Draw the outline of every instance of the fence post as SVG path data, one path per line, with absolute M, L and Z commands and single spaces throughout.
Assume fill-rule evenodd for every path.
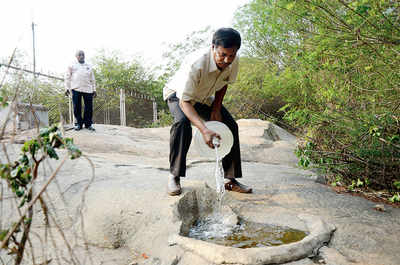
M 125 99 L 125 89 L 121 88 L 120 91 L 120 122 L 121 126 L 126 126 L 126 116 Z
M 73 114 L 72 102 L 71 97 L 73 96 L 68 96 L 69 114 L 69 121 L 71 125 L 74 125 L 75 123 L 75 118 Z
M 157 122 L 158 118 L 157 113 L 157 104 L 155 100 L 153 100 L 153 122 Z

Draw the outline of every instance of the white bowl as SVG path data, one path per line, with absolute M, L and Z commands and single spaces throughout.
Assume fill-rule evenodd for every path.
M 224 123 L 216 121 L 206 121 L 205 124 L 207 128 L 215 132 L 221 136 L 221 140 L 219 142 L 219 146 L 217 149 L 219 158 L 221 159 L 230 152 L 233 144 L 233 137 L 232 133 L 228 127 Z M 203 137 L 199 130 L 195 128 L 194 138 L 193 141 L 196 148 L 200 155 L 207 158 L 216 159 L 216 151 L 208 146 L 204 141 Z

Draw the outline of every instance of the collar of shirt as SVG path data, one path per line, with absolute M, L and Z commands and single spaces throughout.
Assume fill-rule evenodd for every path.
M 209 72 L 211 72 L 220 71 L 217 66 L 215 61 L 214 58 L 212 50 L 212 47 L 209 52 Z
M 75 65 L 79 67 L 90 67 L 90 65 L 89 65 L 85 62 L 86 63 L 82 63 L 76 62 Z

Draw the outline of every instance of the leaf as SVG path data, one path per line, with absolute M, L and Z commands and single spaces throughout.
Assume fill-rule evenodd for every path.
M 19 166 L 16 167 L 16 168 L 12 170 L 10 175 L 12 176 L 10 177 L 16 178 L 20 175 L 21 171 L 21 167 Z
M 70 153 L 70 157 L 71 159 L 75 159 L 80 157 L 82 153 L 78 147 L 73 144 L 71 143 L 73 142 L 69 142 L 68 141 L 67 148 Z
M 52 146 L 48 145 L 47 146 L 47 153 L 51 159 L 52 158 L 58 160 L 59 158 L 55 150 Z
M 0 241 L 3 241 L 7 234 L 8 234 L 9 230 L 0 230 Z
M 295 2 L 290 2 L 292 3 L 289 3 L 286 5 L 286 9 L 291 10 L 294 8 Z
M 400 181 L 396 181 L 392 184 L 397 188 L 395 189 L 399 189 L 400 191 Z
M 400 140 L 400 136 L 398 135 L 392 135 L 394 136 L 390 137 L 390 141 L 393 142 L 399 142 Z
M 29 158 L 25 155 L 27 154 L 23 154 L 21 158 L 19 160 L 20 163 L 26 165 L 30 164 L 29 163 Z
M 365 184 L 359 179 L 357 179 L 357 181 L 356 186 L 359 187 L 363 186 Z
M 389 197 L 389 201 L 393 203 L 400 202 L 400 194 L 398 193 L 394 195 L 390 198 Z
M 20 189 L 16 191 L 17 198 L 18 197 L 22 197 L 24 194 L 24 190 L 20 190 Z

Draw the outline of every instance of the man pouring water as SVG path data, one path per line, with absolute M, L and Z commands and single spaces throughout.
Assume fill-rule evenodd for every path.
M 220 138 L 220 135 L 206 127 L 204 120 L 211 120 L 223 122 L 231 131 L 233 135 L 233 145 L 231 150 L 222 160 L 225 179 L 225 189 L 242 193 L 251 193 L 253 189 L 235 180 L 242 177 L 238 125 L 231 115 L 222 104 L 223 99 L 229 85 L 235 82 L 239 67 L 239 60 L 237 53 L 241 45 L 241 38 L 239 33 L 231 28 L 221 28 L 214 33 L 210 49 L 194 53 L 186 58 L 175 75 L 164 88 L 163 94 L 174 120 L 170 133 L 170 171 L 167 188 L 168 194 L 173 196 L 181 194 L 180 178 L 186 175 L 186 158 L 192 138 L 192 131 L 191 124 L 197 127 L 205 142 L 210 148 L 214 148 L 213 138 Z

